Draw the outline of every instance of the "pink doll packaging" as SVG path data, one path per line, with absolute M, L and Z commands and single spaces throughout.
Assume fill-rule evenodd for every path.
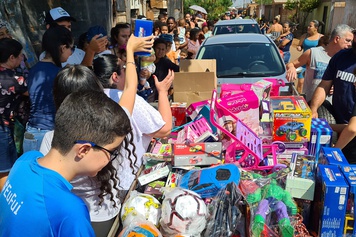
M 252 91 L 247 91 L 228 96 L 218 99 L 217 102 L 227 109 L 237 117 L 244 123 L 254 132 L 258 135 L 259 127 L 259 101 L 257 95 Z M 223 126 L 229 126 L 229 123 L 232 119 L 225 115 L 220 112 L 219 117 L 219 123 Z

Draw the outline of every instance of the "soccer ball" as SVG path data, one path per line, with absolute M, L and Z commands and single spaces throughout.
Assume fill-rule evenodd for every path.
M 158 226 L 161 213 L 161 204 L 156 198 L 151 195 L 147 194 L 139 193 L 136 191 L 132 191 L 129 198 L 123 205 L 121 211 L 121 219 L 124 227 L 128 226 L 133 220 L 146 220 L 150 221 L 154 225 Z
M 196 236 L 200 234 L 205 228 L 206 224 L 206 216 L 207 210 L 206 205 L 199 195 L 192 191 L 186 189 L 178 188 L 174 188 L 173 190 L 165 193 L 165 198 L 162 203 L 162 211 L 160 223 L 161 225 L 161 231 L 164 236 L 172 236 L 182 234 L 186 234 L 192 236 Z
M 134 222 L 129 225 L 129 226 L 124 228 L 120 233 L 118 237 L 130 237 L 134 236 L 139 237 L 162 237 L 162 235 L 159 231 L 151 222 L 147 221 L 141 221 L 139 222 Z

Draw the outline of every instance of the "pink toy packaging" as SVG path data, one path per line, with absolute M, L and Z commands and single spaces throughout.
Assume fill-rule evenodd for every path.
M 218 99 L 216 102 L 228 110 L 237 117 L 245 124 L 254 132 L 258 135 L 259 125 L 259 101 L 256 95 L 253 91 L 247 91 L 237 94 Z M 222 126 L 227 127 L 234 122 L 226 113 L 218 112 L 219 122 Z M 232 133 L 233 126 L 232 124 L 228 130 Z
M 190 104 L 186 111 L 187 115 L 193 120 L 196 118 L 202 108 L 206 105 L 210 105 L 210 100 L 204 100 L 202 101 L 201 101 Z
M 223 84 L 221 85 L 221 89 L 220 98 L 221 98 L 237 94 L 247 91 L 250 91 L 251 89 L 252 84 L 244 83 L 246 84 Z
M 272 87 L 272 82 L 270 82 L 265 80 L 261 80 L 257 82 L 252 84 L 251 89 L 254 91 L 258 98 L 260 103 L 261 103 L 262 100 L 269 100 L 270 98 L 270 94 Z

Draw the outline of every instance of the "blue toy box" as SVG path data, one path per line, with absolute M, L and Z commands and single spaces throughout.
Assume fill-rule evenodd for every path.
M 328 147 L 321 147 L 320 153 L 319 156 L 319 164 L 332 165 L 340 166 L 341 167 L 349 164 L 346 158 L 342 152 L 340 148 Z
M 347 236 L 356 236 L 356 228 L 355 213 L 356 193 L 356 165 L 351 165 L 347 166 L 343 166 L 341 169 L 349 185 L 349 192 L 348 203 L 346 211 L 345 221 L 344 228 L 344 235 Z
M 320 150 L 321 150 L 321 147 L 330 147 L 331 145 L 332 139 L 332 135 L 333 131 L 326 120 L 321 118 L 312 118 L 311 129 L 311 134 L 310 141 L 308 144 L 309 155 L 311 155 L 315 156 L 317 162 L 318 162 Z
M 338 166 L 332 165 L 319 165 L 317 169 L 317 180 L 313 208 L 312 229 L 316 231 L 320 237 L 339 237 L 343 236 L 344 223 L 347 205 L 347 201 L 349 189 L 349 186 Z

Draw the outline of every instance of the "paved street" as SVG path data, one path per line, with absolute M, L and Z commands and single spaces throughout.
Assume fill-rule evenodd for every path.
M 294 39 L 291 48 L 290 46 L 291 57 L 290 62 L 291 62 L 299 57 L 302 53 L 302 52 L 297 51 L 296 46 L 298 45 L 299 41 L 298 39 Z

